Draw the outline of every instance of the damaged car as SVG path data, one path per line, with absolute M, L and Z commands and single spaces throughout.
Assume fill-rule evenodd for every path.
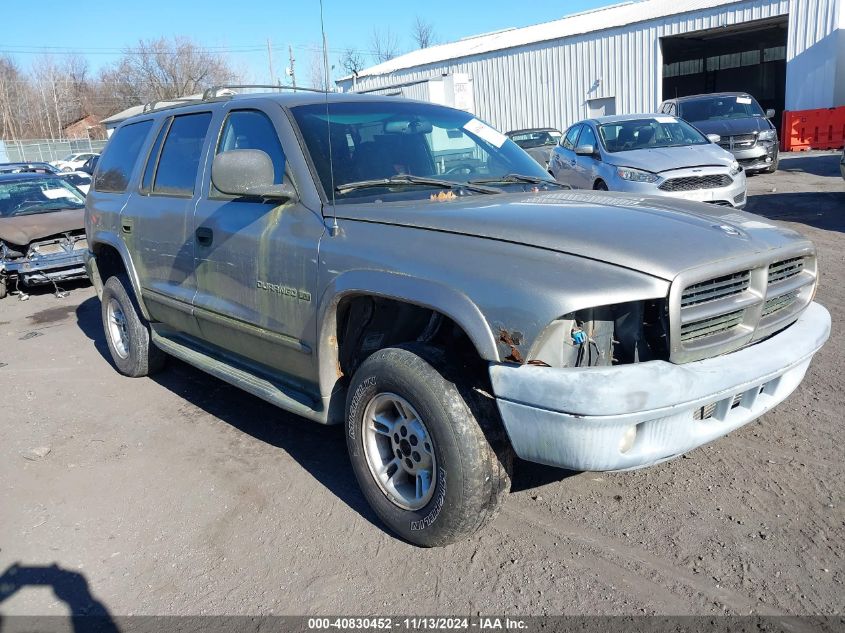
M 84 195 L 62 177 L 29 173 L 0 175 L 0 298 L 4 298 L 8 292 L 39 285 L 52 284 L 58 293 L 58 282 L 87 278 L 83 258 L 87 248 L 84 230 Z

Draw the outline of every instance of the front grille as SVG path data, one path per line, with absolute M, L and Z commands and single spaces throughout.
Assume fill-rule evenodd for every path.
M 791 324 L 810 302 L 816 278 L 816 260 L 813 254 L 803 254 L 789 257 L 784 255 L 772 262 L 752 259 L 741 270 L 723 273 L 709 279 L 682 275 L 677 294 L 673 292 L 670 304 L 671 348 L 670 359 L 678 364 L 734 351 L 746 345 L 775 334 Z
M 755 134 L 746 134 L 723 137 L 718 144 L 723 148 L 728 150 L 747 149 L 752 148 L 756 145 L 757 137 Z
M 87 250 L 88 246 L 87 239 L 83 238 L 76 241 L 73 246 L 73 250 Z
M 797 257 L 777 262 L 771 265 L 768 272 L 768 283 L 770 284 L 779 282 L 795 276 L 801 273 L 804 267 L 804 257 Z
M 749 288 L 750 276 L 750 271 L 742 271 L 691 285 L 684 290 L 681 299 L 681 308 L 687 307 L 740 294 Z
M 731 177 L 725 174 L 713 175 L 682 177 L 667 180 L 659 186 L 659 189 L 669 192 L 688 191 L 694 190 L 719 188 L 729 186 L 733 181 Z
M 798 297 L 799 293 L 798 291 L 793 291 L 786 294 L 767 300 L 763 307 L 762 317 L 766 317 L 779 311 L 789 307 L 794 304 Z
M 716 408 L 718 404 L 717 400 L 695 410 L 693 416 L 693 420 L 707 420 L 713 417 Z M 731 403 L 729 408 L 733 409 L 739 406 L 741 402 L 743 394 L 741 393 L 735 395 Z
M 33 251 L 41 255 L 46 255 L 60 253 L 66 252 L 61 243 L 57 242 L 53 242 L 51 243 L 45 243 L 37 244 L 33 245 Z
M 681 327 L 681 341 L 686 343 L 703 337 L 710 336 L 731 330 L 742 322 L 745 312 L 744 308 L 727 313 L 684 324 Z
M 746 196 L 746 194 L 744 191 L 734 197 L 733 201 L 738 204 L 744 201 Z

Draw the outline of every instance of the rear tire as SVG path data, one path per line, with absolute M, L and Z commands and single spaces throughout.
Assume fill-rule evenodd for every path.
M 146 376 L 155 373 L 163 367 L 166 361 L 166 354 L 152 343 L 149 325 L 142 315 L 135 299 L 130 282 L 125 275 L 110 276 L 103 287 L 101 303 L 101 314 L 107 343 L 114 363 L 120 373 L 132 377 Z
M 0 299 L 4 299 L 7 295 L 8 289 L 7 283 L 7 279 L 4 275 L 4 277 L 0 277 Z
M 509 473 L 512 459 L 509 447 L 495 451 L 491 442 L 499 444 L 492 435 L 489 440 L 475 415 L 485 408 L 475 404 L 473 392 L 455 380 L 445 362 L 445 353 L 428 345 L 414 344 L 377 351 L 364 361 L 354 375 L 347 396 L 346 440 L 353 470 L 362 492 L 373 509 L 390 530 L 409 542 L 425 547 L 442 546 L 468 537 L 486 525 L 497 513 L 510 485 Z M 487 412 L 478 415 L 489 419 Z

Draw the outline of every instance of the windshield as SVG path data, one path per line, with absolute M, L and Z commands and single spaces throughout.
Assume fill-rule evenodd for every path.
M 732 119 L 754 117 L 764 117 L 764 113 L 758 103 L 751 97 L 747 95 L 740 96 L 723 96 L 705 97 L 679 102 L 679 116 L 688 121 L 703 121 Z
M 0 182 L 0 217 L 8 217 L 43 213 L 66 209 L 83 209 L 85 204 L 85 198 L 77 189 L 62 179 L 53 177 Z
M 603 124 L 599 126 L 600 138 L 607 152 L 612 152 L 708 144 L 709 140 L 692 126 L 673 117 L 665 116 L 623 121 Z
M 544 130 L 542 131 L 532 131 L 516 133 L 510 133 L 509 136 L 517 145 L 524 149 L 534 148 L 543 146 L 556 145 L 562 135 L 561 132 L 554 130 Z
M 326 104 L 298 106 L 291 109 L 325 192 L 330 198 L 333 186 L 337 203 L 387 198 L 394 199 L 428 198 L 442 188 L 442 182 L 464 184 L 477 180 L 505 179 L 506 185 L 524 188 L 534 186 L 524 181 L 513 183 L 515 174 L 544 182 L 551 181 L 550 176 L 534 160 L 507 137 L 465 112 L 435 105 L 395 100 L 386 101 L 331 103 L 328 118 Z M 388 183 L 360 186 L 363 181 L 393 179 Z M 419 178 L 438 179 L 441 185 L 420 182 Z M 479 193 L 478 189 L 460 189 L 461 195 Z M 329 160 L 330 151 L 333 165 L 333 180 Z M 356 187 L 343 187 L 356 182 Z

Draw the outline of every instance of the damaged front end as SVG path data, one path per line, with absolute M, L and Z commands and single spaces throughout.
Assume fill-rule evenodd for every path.
M 0 241 L 0 298 L 10 290 L 68 281 L 87 278 L 84 262 L 84 256 L 87 249 L 87 242 L 84 230 L 67 232 L 38 239 L 26 245 L 18 245 Z

